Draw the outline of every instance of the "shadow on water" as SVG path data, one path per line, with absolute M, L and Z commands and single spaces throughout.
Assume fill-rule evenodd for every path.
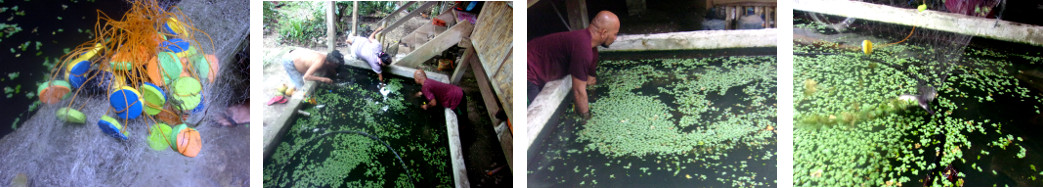
M 958 104 L 962 104 L 960 110 L 953 112 L 953 116 L 968 119 L 987 119 L 1002 125 L 999 129 L 1003 134 L 998 134 L 993 130 L 986 129 L 987 134 L 972 134 L 968 139 L 973 143 L 984 143 L 974 145 L 970 150 L 964 153 L 965 163 L 956 162 L 956 169 L 968 175 L 964 179 L 967 186 L 999 186 L 1007 185 L 1014 186 L 1039 186 L 1043 185 L 1039 180 L 1042 177 L 1037 170 L 1043 170 L 1043 168 L 1033 170 L 1029 165 L 1043 167 L 1043 142 L 1036 133 L 1043 131 L 1043 115 L 1037 114 L 1035 106 L 1043 106 L 1040 101 L 1023 100 L 1008 94 L 1007 95 L 995 94 L 993 104 L 983 104 L 969 98 L 960 98 L 954 101 Z M 1017 158 L 1020 148 L 1012 144 L 1003 149 L 985 144 L 997 140 L 1008 135 L 1023 139 L 1018 144 L 1026 149 L 1026 154 L 1024 158 Z M 977 93 L 967 92 L 968 95 L 983 96 L 988 96 L 988 93 L 981 92 Z M 1039 90 L 1033 90 L 1028 94 L 1036 96 L 1043 95 Z M 981 173 L 970 165 L 975 164 L 982 169 Z M 970 88 L 961 87 L 962 91 L 974 91 Z M 985 149 L 990 150 L 989 154 L 982 154 Z

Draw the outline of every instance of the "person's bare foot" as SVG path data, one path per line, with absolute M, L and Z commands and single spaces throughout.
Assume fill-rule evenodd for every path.
M 250 115 L 249 102 L 246 103 L 233 105 L 228 107 L 226 111 L 222 113 L 218 113 L 215 118 L 218 123 L 223 126 L 235 126 L 249 124 L 250 122 Z

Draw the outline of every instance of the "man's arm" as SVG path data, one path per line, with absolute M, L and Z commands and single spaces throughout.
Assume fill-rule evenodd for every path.
M 587 83 L 586 81 L 580 80 L 573 76 L 572 79 L 572 89 L 575 100 L 576 111 L 585 119 L 590 118 L 589 109 L 589 104 L 588 97 L 586 89 Z
M 322 66 L 322 62 L 312 62 L 305 74 L 302 76 L 304 80 L 318 81 L 326 83 L 332 83 L 332 80 L 329 78 L 318 76 L 314 76 L 315 72 Z
M 437 105 L 437 101 L 435 99 L 431 99 L 426 105 L 421 105 L 422 109 L 426 110 L 430 107 L 435 107 Z

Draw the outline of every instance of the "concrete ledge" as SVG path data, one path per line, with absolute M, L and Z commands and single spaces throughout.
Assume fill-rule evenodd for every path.
M 388 65 L 384 71 L 393 75 L 408 78 L 413 78 L 413 73 L 418 69 L 396 65 L 392 64 L 393 65 Z M 345 65 L 347 65 L 368 70 L 370 70 L 369 66 L 366 62 L 352 58 L 345 58 Z M 426 71 L 428 78 L 439 81 L 445 83 L 449 83 L 449 77 L 443 74 L 434 72 Z
M 713 49 L 742 48 L 765 47 L 773 47 L 777 46 L 777 29 L 772 28 L 770 29 L 740 30 L 715 30 L 693 31 L 650 34 L 626 35 L 619 35 L 616 41 L 609 48 L 597 47 L 600 52 L 626 51 L 672 50 L 690 50 Z
M 528 149 L 543 129 L 546 124 L 554 114 L 555 110 L 558 109 L 570 92 L 572 83 L 571 79 L 571 75 L 567 75 L 565 78 L 553 81 L 547 83 L 531 104 L 527 107 L 527 127 L 528 141 L 525 145 Z
M 1024 43 L 1043 47 L 1043 26 L 1038 26 L 987 18 L 983 18 L 930 10 L 919 12 L 915 9 L 907 9 L 861 2 L 849 1 L 815 0 L 794 1 L 793 9 L 797 10 L 822 13 L 846 17 L 850 17 L 881 22 L 914 26 L 961 34 L 1013 42 Z
M 452 170 L 456 187 L 461 188 L 465 188 L 470 187 L 463 156 L 461 144 L 457 117 L 454 111 L 448 108 L 444 108 L 444 111 L 446 118 L 447 131 L 449 139 L 450 157 L 452 161 Z
M 292 126 L 292 119 L 297 114 L 296 112 L 301 106 L 303 99 L 303 95 L 317 87 L 316 82 L 306 82 L 304 86 L 303 92 L 296 92 L 285 105 L 283 113 L 275 114 L 266 114 L 269 115 L 277 115 L 277 117 L 271 125 L 263 125 L 263 159 L 269 159 L 275 148 L 278 145 L 276 141 L 284 135 L 288 129 L 288 128 Z

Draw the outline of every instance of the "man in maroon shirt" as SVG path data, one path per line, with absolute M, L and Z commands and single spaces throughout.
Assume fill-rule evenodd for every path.
M 416 93 L 416 96 L 424 96 L 426 103 L 420 106 L 425 110 L 439 105 L 453 110 L 459 113 L 467 106 L 460 107 L 459 105 L 464 103 L 463 94 L 462 89 L 456 86 L 429 79 L 427 79 L 426 74 L 423 70 L 417 70 L 414 74 L 414 80 L 421 85 L 421 92 Z M 462 110 L 457 110 L 459 108 Z
M 529 103 L 531 103 L 547 82 L 560 79 L 570 74 L 572 78 L 572 89 L 576 104 L 576 111 L 585 118 L 589 118 L 589 108 L 586 90 L 586 86 L 596 84 L 595 72 L 597 57 L 597 46 L 607 47 L 613 43 L 619 30 L 620 24 L 617 16 L 609 11 L 601 11 L 596 15 L 587 29 L 555 33 L 537 38 L 528 42 L 527 86 Z

